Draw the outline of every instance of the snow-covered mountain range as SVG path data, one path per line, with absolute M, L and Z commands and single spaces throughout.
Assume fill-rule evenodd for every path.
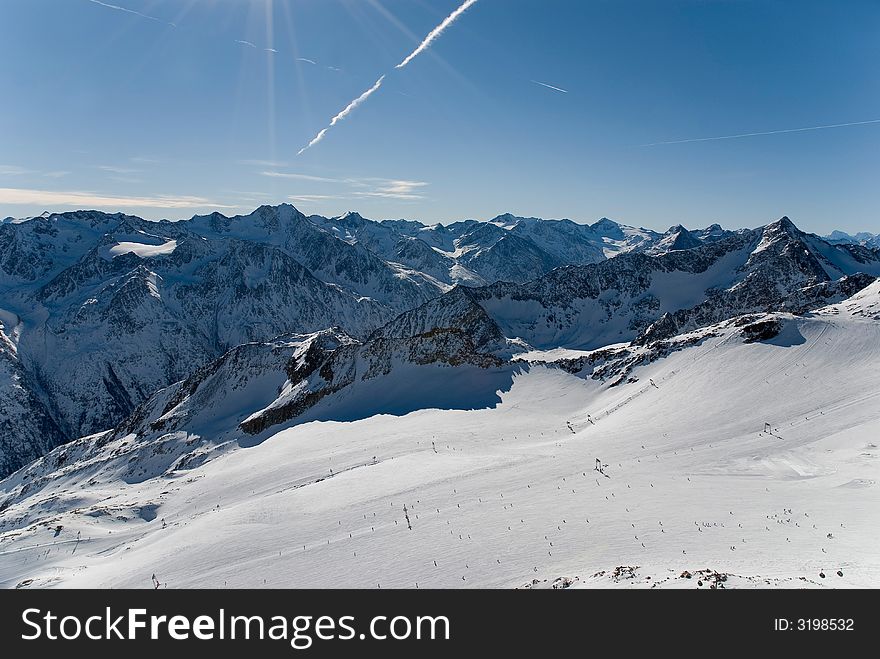
M 176 223 L 83 211 L 2 223 L 0 233 L 0 470 L 0 587 L 113 586 L 184 586 L 808 587 L 878 585 L 876 491 L 880 393 L 876 379 L 880 326 L 880 252 L 865 242 L 831 242 L 799 230 L 787 217 L 754 230 L 672 228 L 663 235 L 602 220 L 591 226 L 511 217 L 431 227 L 404 221 L 372 222 L 352 213 L 336 218 L 306 217 L 288 205 L 231 218 L 216 214 Z
M 808 307 L 815 302 L 844 299 L 880 273 L 879 251 L 865 245 L 831 243 L 801 232 L 786 218 L 761 229 L 729 232 L 716 225 L 694 232 L 677 225 L 664 234 L 623 226 L 605 218 L 592 225 L 502 215 L 488 222 L 466 221 L 444 226 L 397 220 L 374 222 L 352 212 L 335 218 L 304 215 L 291 206 L 263 207 L 246 216 L 227 217 L 217 213 L 181 222 L 150 222 L 132 216 L 94 212 L 52 214 L 0 224 L 0 356 L 5 394 L 0 412 L 0 474 L 8 473 L 63 442 L 116 427 L 161 388 L 193 378 L 205 367 L 245 344 L 273 342 L 291 334 L 324 336 L 330 327 L 343 345 L 333 357 L 336 373 L 321 389 L 320 398 L 348 384 L 353 375 L 342 362 L 392 361 L 388 354 L 403 351 L 411 359 L 469 362 L 490 336 L 495 345 L 485 354 L 502 355 L 512 347 L 593 349 L 618 342 L 661 338 L 745 313 Z M 262 427 L 272 418 L 291 419 L 291 412 L 319 395 L 304 384 L 273 404 L 251 428 Z
M 835 244 L 853 244 L 876 248 L 880 248 L 880 234 L 874 234 L 867 232 L 860 232 L 853 235 L 837 230 L 824 237 L 827 242 Z
M 531 350 L 506 338 L 463 288 L 402 317 L 362 342 L 335 330 L 239 346 L 184 381 L 159 392 L 117 429 L 67 443 L 0 482 L 0 587 L 152 587 L 151 574 L 170 587 L 473 587 L 772 587 L 876 586 L 880 581 L 876 490 L 880 396 L 875 377 L 880 333 L 880 281 L 843 300 L 798 314 L 777 311 L 750 313 L 645 344 L 621 343 L 596 350 Z M 469 328 L 422 330 L 428 317 L 461 321 Z

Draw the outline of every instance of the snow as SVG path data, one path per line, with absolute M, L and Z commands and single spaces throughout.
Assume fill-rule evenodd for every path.
M 515 355 L 514 359 L 529 362 L 553 362 L 565 359 L 576 359 L 582 357 L 586 357 L 598 351 L 594 350 L 579 350 L 563 348 L 556 348 L 548 350 L 529 350 Z M 627 345 L 627 343 L 619 343 L 603 347 L 602 349 L 612 349 L 621 348 Z
M 706 299 L 706 291 L 712 289 L 725 289 L 733 285 L 740 275 L 738 270 L 747 260 L 752 250 L 749 245 L 741 249 L 732 251 L 718 258 L 706 272 L 696 274 L 677 271 L 654 273 L 651 287 L 648 292 L 661 302 L 661 311 L 666 312 L 693 307 Z
M 18 327 L 21 322 L 17 314 L 5 309 L 1 308 L 0 309 L 0 329 L 4 329 L 8 333 L 12 333 Z
M 133 242 L 118 242 L 108 248 L 106 253 L 111 259 L 129 253 L 133 253 L 142 258 L 149 258 L 173 253 L 177 246 L 177 240 L 171 240 L 158 245 Z
M 452 280 L 459 284 L 470 286 L 479 286 L 486 285 L 487 282 L 481 277 L 460 264 L 455 264 L 450 270 L 450 276 Z
M 522 371 L 520 367 L 512 366 L 484 369 L 473 366 L 462 366 L 454 368 L 439 365 L 419 366 L 408 364 L 395 364 L 393 377 L 377 378 L 355 383 L 331 399 L 324 400 L 306 413 L 301 420 L 353 421 L 379 415 L 402 416 L 419 410 L 464 410 L 496 407 L 502 400 L 500 392 L 509 389 L 513 380 Z
M 880 285 L 808 318 L 776 314 L 785 331 L 768 342 L 744 343 L 735 325 L 717 326 L 702 342 L 632 371 L 633 382 L 614 387 L 536 364 L 510 373 L 507 383 L 489 381 L 476 388 L 492 395 L 476 409 L 421 409 L 399 416 L 377 415 L 352 421 L 332 420 L 332 408 L 324 409 L 323 419 L 286 429 L 249 448 L 233 447 L 190 469 L 133 484 L 112 477 L 112 469 L 82 473 L 61 471 L 4 512 L 0 529 L 0 585 L 11 588 L 29 578 L 32 586 L 149 587 L 152 573 L 170 587 L 503 587 L 556 585 L 631 587 L 709 587 L 704 568 L 727 576 L 727 586 L 778 587 L 880 586 L 880 556 L 877 551 L 880 462 L 880 391 L 876 383 L 876 364 L 880 362 L 880 323 L 876 322 Z M 382 391 L 417 381 L 411 372 L 392 382 L 377 379 L 347 403 L 353 410 Z M 22 472 L 0 483 L 0 493 L 12 491 Z M 592 470 L 597 457 L 603 461 L 607 478 Z M 448 388 L 467 386 L 467 371 L 456 371 L 462 379 Z M 426 377 L 428 390 L 443 383 L 442 377 Z M 402 510 L 406 504 L 413 525 L 408 530 Z M 337 419 L 363 416 L 347 414 L 343 403 Z
M 876 276 L 880 276 L 880 263 L 876 262 L 868 263 L 862 263 L 853 258 L 851 254 L 841 247 L 829 244 L 812 236 L 808 236 L 806 240 L 811 249 L 820 254 L 827 262 L 822 264 L 830 278 L 835 279 L 840 277 L 843 273 L 854 272 L 862 272 Z
M 81 434 L 111 427 L 152 394 L 149 422 L 158 421 L 149 442 L 126 428 L 73 442 L 0 482 L 0 586 L 149 586 L 152 572 L 171 586 L 630 586 L 691 586 L 720 572 L 737 586 L 880 585 L 880 559 L 870 542 L 878 534 L 877 445 L 880 409 L 876 372 L 880 348 L 880 284 L 805 317 L 773 314 L 782 329 L 774 338 L 747 344 L 734 323 L 700 329 L 669 343 L 677 352 L 658 360 L 656 347 L 626 344 L 662 312 L 691 307 L 753 272 L 752 296 L 718 312 L 727 315 L 783 306 L 762 294 L 762 285 L 790 295 L 816 278 L 791 264 L 802 249 L 832 277 L 859 270 L 880 274 L 870 252 L 833 247 L 784 223 L 763 234 L 785 241 L 759 259 L 758 232 L 745 232 L 737 248 L 704 262 L 681 252 L 655 267 L 647 256 L 621 257 L 603 267 L 608 282 L 594 295 L 588 270 L 562 270 L 529 286 L 500 285 L 492 292 L 452 293 L 399 318 L 391 339 L 414 338 L 386 355 L 377 342 L 340 366 L 361 374 L 332 390 L 287 380 L 301 337 L 265 342 L 281 332 L 310 332 L 337 324 L 363 338 L 392 318 L 458 283 L 481 285 L 496 279 L 524 280 L 562 261 L 585 262 L 604 248 L 607 254 L 649 250 L 662 236 L 605 221 L 591 227 L 521 218 L 430 227 L 404 222 L 372 223 L 354 214 L 332 219 L 304 217 L 289 205 L 234 218 L 210 216 L 172 226 L 119 215 L 76 212 L 3 228 L 9 276 L 0 281 L 0 366 L 7 385 L 0 399 L 0 423 L 15 433 L 10 471 L 64 441 L 48 409 Z M 494 360 L 520 350 L 513 362 L 471 361 L 462 341 L 443 364 L 427 336 L 442 327 L 498 338 Z M 242 434 L 239 423 L 313 391 L 322 397 L 254 436 Z M 588 378 L 592 367 L 630 357 L 632 370 L 600 381 Z M 156 392 L 207 363 L 199 379 Z M 163 257 L 131 269 L 121 256 Z M 606 477 L 592 470 L 596 457 L 607 463 Z M 402 521 L 402 504 L 411 512 L 413 530 Z

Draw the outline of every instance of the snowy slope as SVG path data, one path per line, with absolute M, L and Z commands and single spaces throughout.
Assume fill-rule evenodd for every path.
M 634 251 L 646 251 L 662 238 L 662 234 L 643 228 L 635 228 L 620 224 L 607 218 L 603 218 L 589 227 L 602 238 L 603 251 L 607 257 Z
M 203 586 L 510 587 L 551 585 L 661 587 L 759 586 L 812 587 L 880 585 L 880 555 L 876 552 L 879 455 L 874 437 L 880 429 L 880 393 L 875 376 L 880 353 L 880 287 L 876 284 L 850 299 L 802 318 L 779 313 L 750 320 L 776 324 L 776 335 L 757 340 L 744 323 L 728 322 L 674 340 L 665 354 L 647 354 L 620 385 L 540 363 L 516 372 L 494 402 L 474 411 L 423 409 L 401 416 L 376 416 L 352 422 L 324 421 L 295 426 L 260 442 L 145 479 L 120 478 L 130 457 L 123 440 L 96 451 L 104 438 L 88 438 L 58 450 L 0 483 L 0 585 L 150 587 L 153 572 L 168 587 Z M 383 385 L 391 388 L 413 382 L 412 373 Z M 472 393 L 493 388 L 474 382 Z M 593 471 L 599 457 L 605 476 Z

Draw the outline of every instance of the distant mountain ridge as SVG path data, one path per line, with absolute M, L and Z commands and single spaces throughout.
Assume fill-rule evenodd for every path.
M 874 234 L 867 232 L 860 232 L 852 235 L 842 231 L 836 230 L 823 238 L 828 242 L 834 244 L 852 244 L 875 248 L 880 248 L 880 234 Z

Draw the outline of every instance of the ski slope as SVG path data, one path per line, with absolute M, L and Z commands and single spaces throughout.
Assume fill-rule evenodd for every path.
M 286 429 L 254 447 L 234 449 L 189 470 L 141 482 L 59 477 L 0 512 L 0 587 L 150 587 L 153 573 L 165 587 L 330 587 L 399 588 L 599 586 L 604 587 L 829 587 L 880 586 L 880 488 L 880 384 L 880 286 L 874 284 L 856 297 L 802 318 L 776 313 L 784 330 L 766 342 L 746 343 L 734 323 L 710 328 L 697 344 L 635 369 L 629 382 L 615 387 L 537 363 L 518 371 L 496 405 L 476 410 L 421 410 L 401 416 L 382 415 L 352 422 L 313 422 Z M 0 483 L 0 504 L 21 477 L 21 471 Z M 597 457 L 605 473 L 594 470 Z

